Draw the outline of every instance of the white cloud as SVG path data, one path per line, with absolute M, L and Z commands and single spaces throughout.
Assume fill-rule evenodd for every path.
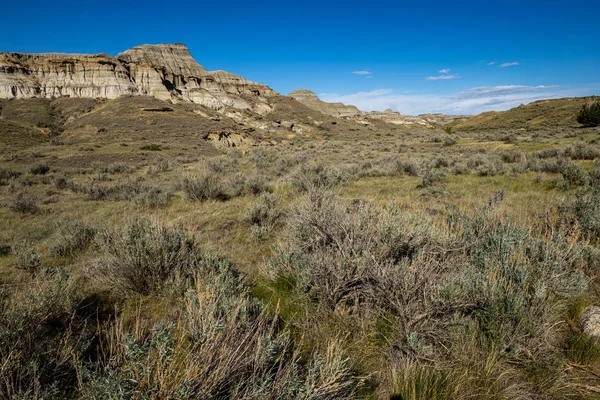
M 370 71 L 366 70 L 362 70 L 358 71 L 353 71 L 352 74 L 359 75 L 371 75 L 372 73 Z
M 442 69 L 438 71 L 438 72 L 442 74 L 446 74 L 450 72 L 450 69 L 446 68 L 447 69 Z
M 499 66 L 501 67 L 507 67 L 519 65 L 519 63 L 517 62 L 506 62 L 508 63 L 504 63 Z
M 390 89 L 382 89 L 345 95 L 327 93 L 319 95 L 322 100 L 330 102 L 338 102 L 355 105 L 360 109 L 368 111 L 383 110 L 390 108 L 403 114 L 413 115 L 437 112 L 448 114 L 461 114 L 472 115 L 487 111 L 501 111 L 534 101 L 544 99 L 590 95 L 590 89 L 584 87 L 567 89 L 556 86 L 543 86 L 508 85 L 504 86 L 486 86 L 470 88 L 459 92 L 444 95 L 432 94 L 397 93 Z
M 452 75 L 448 75 L 430 76 L 426 77 L 426 80 L 430 81 L 445 80 L 458 79 L 461 77 L 458 75 L 454 74 Z
M 495 64 L 495 61 L 490 61 L 492 62 L 489 62 L 485 65 L 491 66 Z
M 370 75 L 365 77 L 368 79 L 371 79 L 372 77 L 372 75 Z

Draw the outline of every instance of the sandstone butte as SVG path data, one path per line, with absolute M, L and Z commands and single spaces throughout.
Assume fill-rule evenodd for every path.
M 260 101 L 256 98 L 278 95 L 275 91 L 267 86 L 247 80 L 240 76 L 223 71 L 209 72 L 194 59 L 185 44 L 160 44 L 158 45 L 141 45 L 114 56 L 106 54 L 69 54 L 51 53 L 35 54 L 13 53 L 0 53 L 0 98 L 33 98 L 72 97 L 113 99 L 121 96 L 146 95 L 175 102 L 192 102 L 217 110 L 229 107 L 240 109 L 250 109 L 261 114 L 270 110 L 265 101 Z

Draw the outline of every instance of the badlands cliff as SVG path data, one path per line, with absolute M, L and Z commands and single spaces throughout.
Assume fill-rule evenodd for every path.
M 0 98 L 67 97 L 96 98 L 114 98 L 133 95 L 150 95 L 163 100 L 170 100 L 174 102 L 193 102 L 217 110 L 227 107 L 239 109 L 249 109 L 261 113 L 268 112 L 269 108 L 264 100 L 258 99 L 278 94 L 267 86 L 246 80 L 242 77 L 223 71 L 209 72 L 194 59 L 184 44 L 161 44 L 159 45 L 141 45 L 114 56 L 103 54 L 65 54 L 53 53 L 35 54 L 13 53 L 0 53 Z

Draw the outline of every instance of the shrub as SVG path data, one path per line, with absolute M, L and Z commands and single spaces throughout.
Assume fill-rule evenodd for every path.
M 261 195 L 254 204 L 252 208 L 248 212 L 248 218 L 252 226 L 252 233 L 255 238 L 262 239 L 270 233 L 275 227 L 279 221 L 281 214 L 279 198 L 271 194 L 267 193 Z
M 479 165 L 476 169 L 475 173 L 480 176 L 490 176 L 501 175 L 506 172 L 505 168 L 503 164 L 500 160 L 496 159 L 486 159 L 484 164 Z
M 276 155 L 274 151 L 265 147 L 252 147 L 248 155 L 249 160 L 255 163 L 257 169 L 261 170 L 267 168 L 275 162 Z
M 108 200 L 130 200 L 140 194 L 154 190 L 157 190 L 150 186 L 143 184 L 143 180 L 139 178 L 138 179 L 112 184 L 99 183 L 97 182 L 110 181 L 110 177 L 104 176 L 106 178 L 101 178 L 91 182 L 91 184 L 84 186 L 74 186 L 75 190 L 85 193 L 89 200 L 97 201 Z
M 232 179 L 231 184 L 233 191 L 233 196 L 252 195 L 256 196 L 265 193 L 270 193 L 274 190 L 267 182 L 267 181 L 264 177 L 259 175 L 249 178 L 247 178 L 240 174 Z
M 590 182 L 591 186 L 600 186 L 600 159 L 598 159 L 594 164 L 594 165 L 588 172 L 590 178 Z
M 145 144 L 147 145 L 142 145 L 140 148 L 140 150 L 153 151 L 160 151 L 162 150 L 162 146 L 158 144 Z
M 588 235 L 591 239 L 596 241 L 600 239 L 600 186 L 594 186 L 581 189 L 577 191 L 575 200 L 570 203 L 564 203 L 558 206 L 564 221 L 569 223 L 576 221 L 579 228 L 584 234 Z
M 555 148 L 552 148 L 548 149 L 542 150 L 534 154 L 539 158 L 543 158 L 541 159 L 549 158 L 558 157 L 561 153 L 559 149 Z
M 37 164 L 31 167 L 30 169 L 30 173 L 37 175 L 44 175 L 50 171 L 50 167 L 47 164 L 43 163 L 41 164 Z
M 305 164 L 307 160 L 307 155 L 303 152 L 299 154 L 294 153 L 290 154 L 283 154 L 278 157 L 276 164 L 277 170 L 281 171 L 285 171 L 297 165 Z
M 58 189 L 62 190 L 67 189 L 70 185 L 66 175 L 62 174 L 55 176 L 54 183 L 55 187 Z
M 157 322 L 148 329 L 138 325 L 129 332 L 122 329 L 123 324 L 116 323 L 101 337 L 103 348 L 107 349 L 100 361 L 98 368 L 84 384 L 85 399 L 114 398 L 134 398 L 213 399 L 258 399 L 262 398 L 283 399 L 332 399 L 355 398 L 363 380 L 353 374 L 337 343 L 331 342 L 325 353 L 312 352 L 305 355 L 303 364 L 289 337 L 289 333 L 278 330 L 277 315 L 272 319 L 252 302 L 248 295 L 246 285 L 236 277 L 223 261 L 213 261 L 209 273 L 199 273 L 196 277 L 197 285 L 186 292 L 181 306 L 172 311 L 179 316 L 179 324 Z
M 470 157 L 467 161 L 467 167 L 468 167 L 470 171 L 478 167 L 487 163 L 488 159 L 486 156 L 482 155 L 477 155 Z
M 468 166 L 467 166 L 463 164 L 457 164 L 453 166 L 451 170 L 451 173 L 455 175 L 465 175 L 469 173 L 470 172 Z
M 12 246 L 12 253 L 16 260 L 16 267 L 29 273 L 34 274 L 40 271 L 42 264 L 42 259 L 41 255 L 37 252 L 34 246 L 29 241 L 25 240 Z
M 301 170 L 292 179 L 292 184 L 300 193 L 319 188 L 330 189 L 343 184 L 348 180 L 348 176 L 342 171 L 338 169 L 320 164 L 313 166 L 302 166 Z
M 113 163 L 108 165 L 99 168 L 99 172 L 103 173 L 114 174 L 129 172 L 129 173 L 133 172 L 133 168 L 123 163 Z
M 421 188 L 428 188 L 440 184 L 446 180 L 446 175 L 443 170 L 429 169 L 423 176 L 421 184 L 418 186 Z
M 585 127 L 594 127 L 600 125 L 600 102 L 596 102 L 590 105 L 584 104 L 580 110 L 577 116 L 577 122 L 581 124 Z
M 99 242 L 103 255 L 95 259 L 88 268 L 90 276 L 97 281 L 124 293 L 135 292 L 142 294 L 158 293 L 168 281 L 192 276 L 198 264 L 198 260 L 194 251 L 194 241 L 180 228 L 171 228 L 146 219 L 135 219 L 122 231 L 103 233 L 100 237 Z
M 207 174 L 203 175 L 186 177 L 183 181 L 183 189 L 188 199 L 192 200 L 201 201 L 214 199 L 223 201 L 228 199 L 229 197 L 225 191 L 219 178 L 213 174 Z
M 195 285 L 189 285 L 185 295 L 169 310 L 177 324 L 161 321 L 148 326 L 137 320 L 130 329 L 121 320 L 101 330 L 101 348 L 106 349 L 101 355 L 96 369 L 89 371 L 84 390 L 84 398 L 95 399 L 119 395 L 123 398 L 174 398 L 178 399 L 255 398 L 294 398 L 321 399 L 354 398 L 363 380 L 353 375 L 347 361 L 336 342 L 330 342 L 325 352 L 304 352 L 302 364 L 288 332 L 281 330 L 277 312 L 273 317 L 249 296 L 248 286 L 228 260 L 208 255 L 193 258 L 186 249 L 188 256 L 181 258 L 180 242 L 188 240 L 179 231 L 170 230 L 172 238 L 165 244 L 156 242 L 156 233 L 150 233 L 146 240 L 135 245 L 134 254 L 150 262 L 159 256 L 154 249 L 166 248 L 175 258 L 168 256 L 170 268 L 181 271 L 192 268 Z M 111 246 L 121 242 L 120 235 L 131 230 L 131 227 L 111 240 Z M 122 260 L 129 257 L 130 250 L 120 251 Z M 165 233 L 165 228 L 152 223 L 153 228 Z M 144 224 L 144 231 L 151 225 Z
M 4 185 L 8 185 L 11 180 L 14 179 L 18 178 L 21 174 L 20 172 L 14 170 L 8 169 L 0 168 L 0 186 Z
M 408 159 L 406 160 L 400 160 L 396 161 L 395 167 L 395 171 L 398 173 L 405 174 L 411 176 L 418 176 L 420 168 L 418 162 L 413 159 Z
M 514 163 L 522 160 L 523 158 L 523 154 L 522 152 L 518 150 L 511 149 L 509 150 L 502 151 L 500 155 L 503 162 L 508 163 Z
M 565 159 L 560 165 L 560 172 L 564 180 L 567 189 L 573 187 L 580 186 L 584 186 L 588 184 L 589 180 L 589 176 L 585 169 Z
M 216 173 L 220 173 L 224 172 L 226 168 L 226 164 L 224 160 L 220 158 L 217 159 L 213 158 L 206 161 L 206 165 L 211 172 Z
M 582 255 L 582 247 L 571 247 L 572 238 L 558 232 L 544 241 L 530 236 L 527 230 L 508 219 L 500 220 L 493 216 L 493 208 L 486 208 L 472 215 L 450 214 L 449 221 L 452 231 L 458 228 L 453 221 L 460 221 L 461 242 L 469 243 L 469 263 L 460 268 L 458 273 L 450 273 L 444 282 L 441 290 L 443 301 L 478 304 L 474 316 L 478 322 L 480 336 L 488 342 L 515 346 L 513 352 L 522 346 L 536 345 L 536 342 L 529 342 L 540 328 L 549 329 L 553 316 L 553 295 L 578 295 L 587 288 L 587 279 L 578 268 L 576 259 Z M 528 254 L 523 258 L 512 258 L 517 254 Z M 536 290 L 525 290 L 535 286 Z
M 569 157 L 573 160 L 593 160 L 600 157 L 600 152 L 594 147 L 584 142 L 577 142 L 570 147 L 564 150 L 564 157 Z
M 167 171 L 171 168 L 170 164 L 168 160 L 162 160 L 162 159 L 156 161 L 153 166 L 149 166 L 147 172 L 148 175 L 152 176 L 156 176 L 161 172 Z
M 447 157 L 440 157 L 442 156 L 434 158 L 430 164 L 431 169 L 432 168 L 448 168 L 453 162 L 453 160 L 449 160 Z
M 145 208 L 162 208 L 167 206 L 171 200 L 172 196 L 170 193 L 165 193 L 158 189 L 154 188 L 150 188 L 150 189 L 139 194 L 135 196 L 132 200 L 138 207 Z
M 96 234 L 96 230 L 84 223 L 77 221 L 68 221 L 62 220 L 56 224 L 55 231 L 55 236 L 54 243 L 51 248 L 51 253 L 56 256 L 71 256 L 76 252 L 85 248 L 91 243 Z
M 477 375 L 488 355 L 498 352 L 511 363 L 528 363 L 531 355 L 562 353 L 561 314 L 556 311 L 563 299 L 579 296 L 587 290 L 588 280 L 581 268 L 583 247 L 574 244 L 578 238 L 558 229 L 542 239 L 532 236 L 530 230 L 501 215 L 496 206 L 502 197 L 500 193 L 487 206 L 469 213 L 448 209 L 447 226 L 439 231 L 423 216 L 409 216 L 392 207 L 380 209 L 363 202 L 346 203 L 325 193 L 310 192 L 290 217 L 285 239 L 269 262 L 266 272 L 270 282 L 286 282 L 291 303 L 312 304 L 320 311 L 318 318 L 305 320 L 310 332 L 339 324 L 348 335 L 348 341 L 363 344 L 363 337 L 377 337 L 383 344 L 389 360 L 382 369 L 402 371 L 409 364 L 406 380 L 397 382 L 390 392 L 404 396 L 421 393 L 427 398 L 446 397 L 460 386 L 442 369 L 444 365 L 456 366 L 459 359 L 468 360 L 464 353 L 468 347 L 483 357 L 471 367 L 470 372 Z M 515 372 L 521 382 L 528 382 L 528 372 Z M 501 375 L 503 367 L 495 362 L 494 373 Z M 463 346 L 466 337 L 472 344 Z M 441 366 L 436 370 L 425 365 Z
M 331 193 L 321 190 L 309 191 L 291 217 L 291 223 L 287 230 L 289 249 L 282 249 L 270 264 L 272 276 L 291 277 L 299 293 L 305 293 L 312 298 L 319 299 L 333 309 L 346 306 L 359 307 L 358 303 L 351 303 L 355 299 L 360 299 L 361 304 L 377 303 L 386 300 L 377 295 L 378 290 L 374 290 L 373 285 L 381 285 L 390 271 L 388 262 L 398 262 L 405 258 L 411 259 L 417 256 L 429 236 L 429 226 L 426 222 L 409 219 L 402 215 L 395 208 L 380 213 L 365 203 L 347 205 L 334 199 Z
M 75 355 L 85 353 L 93 335 L 78 335 L 73 332 L 80 329 L 78 325 L 77 310 L 81 300 L 72 281 L 64 273 L 60 272 L 30 283 L 20 291 L 10 291 L 4 288 L 0 288 L 0 376 L 0 397 L 8 399 L 58 399 L 71 397 L 76 390 L 79 365 Z
M 29 213 L 30 214 L 36 213 L 38 210 L 37 201 L 36 197 L 32 194 L 27 192 L 18 192 L 13 199 L 11 206 L 13 210 L 19 213 L 25 214 Z

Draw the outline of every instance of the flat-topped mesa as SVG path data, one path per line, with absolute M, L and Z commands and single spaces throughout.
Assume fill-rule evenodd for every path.
M 241 95 L 256 96 L 272 96 L 278 94 L 267 86 L 246 80 L 242 77 L 223 71 L 209 72 L 195 60 L 184 44 L 139 45 L 114 57 L 104 54 L 95 55 L 46 53 L 42 54 L 0 53 L 0 98 L 57 97 L 61 96 L 99 98 L 113 98 L 129 95 L 149 95 L 165 100 L 195 102 L 219 110 L 227 106 L 242 109 L 256 109 L 265 111 L 263 101 L 255 104 L 237 96 Z

